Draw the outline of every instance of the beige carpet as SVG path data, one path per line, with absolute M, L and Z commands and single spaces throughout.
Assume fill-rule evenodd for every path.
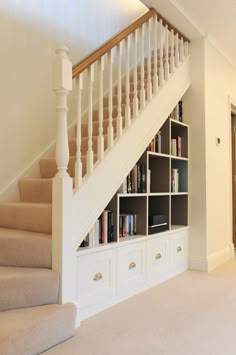
M 189 271 L 176 277 L 124 302 L 82 322 L 75 337 L 44 353 L 48 355 L 166 355 L 236 355 L 236 259 L 222 266 L 210 274 L 198 272 Z

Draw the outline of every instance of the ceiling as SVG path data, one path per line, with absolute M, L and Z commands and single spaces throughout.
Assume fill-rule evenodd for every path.
M 236 43 L 235 39 L 236 35 L 236 0 L 142 0 L 143 3 L 149 7 L 155 7 L 157 11 L 158 11 L 191 39 L 202 36 L 207 37 L 211 43 L 221 51 L 236 68 Z

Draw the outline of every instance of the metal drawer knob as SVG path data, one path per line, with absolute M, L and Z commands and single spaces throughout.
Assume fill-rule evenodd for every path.
M 129 265 L 129 269 L 134 269 L 136 267 L 136 263 L 135 262 L 131 262 Z
M 96 273 L 94 277 L 94 281 L 98 281 L 102 279 L 103 277 L 102 273 L 98 272 L 99 273 Z
M 162 257 L 161 253 L 157 253 L 155 258 L 157 259 L 161 259 Z
M 177 248 L 177 252 L 181 252 L 182 250 L 182 249 L 179 245 Z

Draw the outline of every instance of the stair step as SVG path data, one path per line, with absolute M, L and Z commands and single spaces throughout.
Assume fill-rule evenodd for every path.
M 30 202 L 52 202 L 52 179 L 26 178 L 19 180 L 18 187 L 19 185 L 20 199 L 21 201 Z
M 40 268 L 51 268 L 51 247 L 52 243 L 50 234 L 39 233 L 16 230 L 17 229 L 0 228 L 0 266 L 27 267 L 31 268 L 35 267 Z
M 56 162 L 55 158 L 43 158 L 45 159 L 41 159 L 39 163 L 40 165 L 40 172 L 41 178 L 45 179 L 46 178 L 47 179 L 55 177 L 55 176 L 57 172 Z M 76 158 L 75 156 L 71 156 L 69 160 L 68 168 L 68 172 L 71 177 L 74 177 L 75 173 L 74 167 L 75 167 Z
M 47 203 L 37 203 L 16 201 L 10 202 L 4 202 L 0 203 L 0 227 L 16 229 L 35 232 L 44 233 L 51 233 L 52 219 L 52 208 L 51 204 Z
M 74 137 L 75 138 L 70 138 L 69 143 L 69 147 L 70 155 L 71 155 L 75 156 L 77 151 L 76 138 Z M 86 136 L 82 137 L 81 147 L 81 151 L 82 155 L 85 155 L 87 153 L 88 147 L 88 138 L 89 137 Z M 93 149 L 94 153 L 97 153 L 98 141 L 98 136 L 94 135 L 93 138 Z M 107 146 L 107 135 L 104 135 L 104 147 L 106 150 Z
M 56 162 L 55 158 L 46 158 L 40 160 L 40 169 L 41 177 L 44 178 L 53 178 L 56 174 L 57 173 Z M 71 155 L 68 167 L 68 172 L 71 177 L 75 177 L 75 167 L 76 157 Z M 84 176 L 86 174 L 87 168 L 87 157 L 86 155 L 82 155 L 82 167 L 83 171 L 82 175 Z M 97 156 L 98 155 L 94 154 L 94 164 L 97 160 Z
M 58 302 L 59 282 L 59 274 L 56 272 L 49 269 L 31 268 L 5 267 L 0 267 L 0 311 L 19 308 L 30 307 L 41 305 L 57 303 Z
M 1 313 L 0 324 L 0 342 L 1 354 L 8 355 L 28 355 L 39 354 L 73 336 L 75 331 L 76 306 L 71 303 L 67 304 L 59 305 L 55 304 L 24 309 L 9 310 Z

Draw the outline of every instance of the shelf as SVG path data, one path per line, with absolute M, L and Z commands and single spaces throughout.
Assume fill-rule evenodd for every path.
M 154 228 L 149 228 L 149 225 L 148 228 L 148 235 L 155 234 L 165 231 L 169 229 L 169 220 L 170 206 L 170 202 L 169 195 L 164 195 L 162 196 L 149 196 L 148 199 L 148 216 L 164 215 L 165 219 L 166 225 Z
M 129 197 L 133 198 L 138 197 L 146 197 L 147 195 L 147 193 L 118 193 L 118 197 L 122 197 L 121 198 L 125 197 Z
M 171 194 L 168 192 L 158 193 L 152 192 L 147 195 L 149 196 L 168 196 Z
M 176 120 L 172 118 L 170 118 L 171 123 L 174 124 L 179 125 L 184 127 L 189 128 L 189 125 L 183 122 Z
M 145 235 L 135 235 L 133 236 L 123 237 L 119 239 L 119 243 L 121 243 L 121 244 L 125 242 L 125 243 L 129 243 L 138 241 L 138 240 L 142 241 L 140 240 L 144 240 L 148 237 Z
M 176 225 L 187 226 L 188 224 L 188 195 L 186 194 L 183 194 L 179 195 L 172 195 L 171 198 L 171 212 L 172 210 L 171 217 L 171 225 Z
M 178 176 L 178 189 L 176 193 L 187 193 L 188 191 L 188 163 L 186 160 L 182 160 L 172 159 L 171 162 L 171 173 L 173 168 L 174 169 L 177 170 Z M 172 194 L 173 192 L 174 194 L 173 187 L 171 186 Z M 171 180 L 171 184 L 172 186 L 172 183 L 172 181 Z
M 77 249 L 76 254 L 83 255 L 98 252 L 99 250 L 99 252 L 103 250 L 107 250 L 113 248 L 116 244 L 117 246 L 117 242 L 115 241 L 116 242 L 112 242 L 104 244 L 100 244 L 96 246 L 80 247 Z
M 173 155 L 170 155 L 170 158 L 174 160 L 179 160 L 188 161 L 188 158 L 184 157 L 177 156 Z
M 148 168 L 150 171 L 150 193 L 165 193 L 169 192 L 170 167 L 169 163 L 170 161 L 169 157 L 163 156 L 157 156 L 149 155 L 148 158 Z
M 171 156 L 168 154 L 160 153 L 149 151 L 147 152 L 149 156 L 151 156 L 155 158 L 156 157 L 164 157 L 168 158 Z

